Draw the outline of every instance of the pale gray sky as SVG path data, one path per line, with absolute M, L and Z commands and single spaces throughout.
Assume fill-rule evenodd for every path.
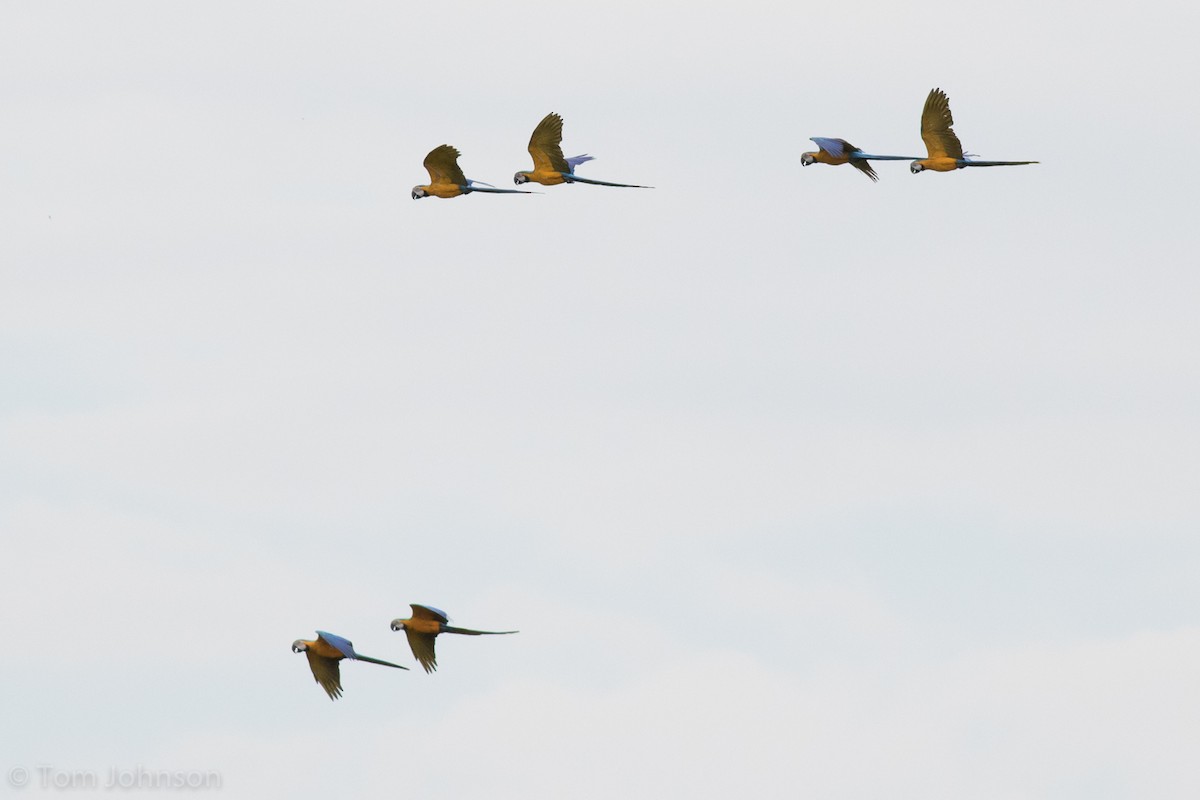
M 1195 5 L 860 4 L 851 12 L 776 3 L 650 3 L 80 3 L 8 4 L 0 14 L 0 371 L 0 620 L 7 635 L 0 769 L 30 771 L 24 796 L 48 795 L 45 769 L 107 776 L 110 767 L 219 772 L 221 797 L 602 798 L 1191 798 L 1199 795 L 1200 553 L 1200 388 L 1195 163 L 1177 151 L 1199 127 Z M 409 200 L 426 152 L 444 142 L 458 146 L 467 176 L 510 187 L 533 126 L 550 110 L 565 116 L 564 151 L 596 155 L 581 175 L 657 186 L 652 192 L 560 185 L 539 196 Z M 344 698 L 331 704 L 289 643 L 320 628 L 351 638 L 361 653 L 418 666 L 388 623 L 412 602 L 436 604 L 466 627 L 521 630 L 520 636 L 440 641 L 437 675 L 344 663 Z M 810 136 L 841 136 L 870 151 L 921 154 L 920 109 L 931 87 L 946 89 L 965 149 L 991 159 L 1040 159 L 1039 166 L 910 175 L 906 164 L 878 164 L 878 185 L 848 167 L 799 166 Z

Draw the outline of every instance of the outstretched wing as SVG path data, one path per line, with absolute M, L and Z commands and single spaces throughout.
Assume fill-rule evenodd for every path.
M 570 171 L 573 173 L 577 167 L 584 163 L 595 160 L 595 158 L 587 154 L 582 154 L 574 157 L 569 157 L 565 159 L 567 165 Z
M 873 181 L 878 182 L 878 177 L 874 169 L 867 160 L 860 158 L 852 158 L 848 161 L 852 166 L 867 176 Z
M 426 157 L 423 163 L 429 174 L 432 185 L 441 184 L 466 185 L 467 180 L 457 161 L 461 153 L 451 145 L 443 144 L 430 152 Z
M 318 640 L 322 640 L 328 645 L 334 648 L 338 651 L 345 657 L 354 658 L 355 654 L 352 643 L 348 640 L 342 637 L 323 631 L 317 630 Z
M 556 113 L 552 112 L 542 119 L 533 132 L 527 149 L 534 160 L 535 171 L 554 171 L 568 173 L 571 169 L 562 153 L 561 146 L 563 119 Z
M 818 137 L 809 137 L 816 143 L 820 149 L 824 150 L 834 157 L 841 157 L 857 150 L 858 149 L 845 140 L 840 138 Z
M 415 619 L 434 620 L 444 624 L 448 622 L 448 615 L 443 611 L 434 607 L 427 606 L 419 604 L 410 604 L 413 613 L 411 618 Z
M 963 150 L 959 139 L 952 129 L 953 120 L 947 95 L 939 88 L 934 88 L 928 95 L 921 118 L 921 136 L 927 148 L 929 158 L 946 157 L 960 160 L 963 156 Z
M 342 688 L 340 682 L 339 660 L 322 656 L 315 653 L 310 649 L 305 651 L 310 667 L 315 679 L 327 693 L 331 700 L 335 700 L 342 695 Z
M 414 656 L 423 667 L 428 674 L 436 670 L 435 635 L 417 632 L 406 628 L 405 633 Z

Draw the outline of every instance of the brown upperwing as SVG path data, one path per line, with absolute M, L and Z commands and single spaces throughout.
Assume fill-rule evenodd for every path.
M 410 604 L 413 619 L 432 620 L 442 623 L 448 623 L 448 617 L 436 609 L 417 604 Z
M 316 654 L 311 648 L 305 651 L 312 672 L 316 680 L 326 692 L 331 700 L 336 700 L 342 693 L 340 678 L 339 660 Z
M 947 95 L 939 88 L 934 88 L 928 95 L 921 118 L 921 136 L 927 148 L 929 158 L 947 157 L 957 159 L 963 158 L 963 149 L 960 141 L 952 129 L 954 123 Z
M 534 160 L 535 171 L 554 171 L 567 173 L 571 171 L 561 151 L 561 145 L 563 121 L 562 117 L 552 112 L 542 119 L 533 132 L 527 149 Z
M 435 634 L 422 633 L 410 630 L 406 627 L 405 632 L 409 644 L 414 656 L 421 664 L 427 673 L 431 673 L 436 670 Z
M 452 146 L 444 144 L 432 150 L 426 157 L 423 163 L 430 176 L 431 185 L 441 184 L 466 185 L 467 181 L 463 172 L 457 162 L 460 152 Z

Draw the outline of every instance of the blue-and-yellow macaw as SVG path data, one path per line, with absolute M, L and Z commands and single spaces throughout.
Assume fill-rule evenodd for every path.
M 1037 161 L 991 161 L 977 160 L 969 155 L 965 155 L 960 141 L 951 127 L 954 123 L 947 95 L 939 88 L 933 88 L 927 97 L 921 119 L 921 135 L 928 152 L 928 158 L 915 160 L 909 165 L 913 175 L 926 170 L 947 172 L 966 167 L 988 167 L 992 166 L 1037 164 Z
M 426 157 L 423 163 L 430 176 L 430 184 L 415 186 L 412 190 L 413 200 L 431 196 L 442 198 L 450 198 L 475 192 L 494 193 L 533 193 L 528 191 L 500 189 L 466 178 L 457 161 L 460 153 L 457 149 L 449 145 L 444 144 L 433 149 Z
M 897 156 L 868 154 L 841 138 L 810 137 L 818 146 L 818 151 L 801 153 L 801 165 L 806 166 L 816 163 L 835 165 L 849 163 L 873 181 L 878 181 L 878 177 L 869 162 L 871 160 L 912 160 L 913 156 Z
M 391 629 L 395 631 L 404 630 L 413 654 L 428 674 L 436 670 L 435 638 L 442 633 L 451 633 L 467 635 L 499 635 L 516 633 L 519 631 L 506 631 L 498 632 L 474 630 L 449 626 L 447 614 L 436 608 L 418 604 L 410 604 L 412 611 L 412 617 L 408 619 L 396 619 L 391 622 Z
M 534 171 L 518 171 L 514 176 L 514 183 L 520 185 L 531 181 L 545 185 L 556 185 L 564 183 L 584 183 L 596 185 L 631 188 L 654 188 L 646 186 L 607 182 L 579 177 L 573 172 L 579 165 L 595 159 L 586 154 L 564 159 L 561 148 L 563 118 L 556 113 L 549 113 L 536 127 L 529 142 L 528 150 L 534 161 Z
M 315 679 L 327 693 L 331 700 L 337 699 L 342 693 L 340 678 L 339 661 L 346 658 L 363 661 L 407 670 L 408 668 L 385 661 L 357 654 L 351 642 L 342 637 L 317 630 L 318 639 L 312 641 L 300 639 L 293 642 L 292 647 L 293 652 L 306 654 L 310 667 Z

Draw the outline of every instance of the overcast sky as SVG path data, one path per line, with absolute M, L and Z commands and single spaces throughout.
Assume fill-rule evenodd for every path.
M 0 769 L 30 771 L 24 796 L 48 795 L 47 770 L 106 776 L 110 768 L 218 772 L 221 797 L 498 799 L 954 798 L 1193 798 L 1200 795 L 1200 580 L 1200 387 L 1195 159 L 1186 152 L 1200 125 L 1196 4 L 860 3 L 852 9 L 773 2 L 609 2 L 601 3 L 7 3 L 0 16 L 0 619 L 9 645 L 0 665 Z M 551 110 L 565 117 L 564 152 L 594 154 L 581 175 L 657 188 L 541 187 L 542 195 L 410 200 L 428 150 L 449 142 L 468 176 L 509 188 L 534 125 Z M 945 89 L 967 152 L 1041 165 L 912 175 L 906 163 L 878 163 L 878 185 L 848 167 L 800 166 L 810 136 L 843 137 L 868 151 L 923 156 L 919 112 L 931 87 Z M 439 606 L 462 626 L 522 631 L 514 637 L 439 639 L 439 672 L 426 676 L 388 623 L 414 601 Z M 344 698 L 331 704 L 290 642 L 326 629 L 411 672 L 343 662 Z

